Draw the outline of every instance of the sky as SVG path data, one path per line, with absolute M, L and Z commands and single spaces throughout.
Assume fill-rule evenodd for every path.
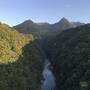
M 73 21 L 78 21 L 88 23 L 90 22 L 90 0 L 0 0 L 0 21 L 8 24 L 12 26 L 13 26 L 22 22 L 29 19 L 35 22 L 45 22 L 54 23 L 59 21 L 62 17 L 66 17 L 68 20 Z

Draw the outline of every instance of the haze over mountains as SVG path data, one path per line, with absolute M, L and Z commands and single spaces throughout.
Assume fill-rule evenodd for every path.
M 27 20 L 20 24 L 13 27 L 11 27 L 8 25 L 0 23 L 0 90 L 41 90 L 40 87 L 44 78 L 43 78 L 42 74 L 43 70 L 43 66 L 44 64 L 46 59 L 48 59 L 52 66 L 53 67 L 48 69 L 52 71 L 55 78 L 56 84 L 55 90 L 90 90 L 90 24 L 86 24 L 78 22 L 71 22 L 66 19 L 67 18 L 62 18 L 60 21 L 54 24 L 44 23 L 36 23 L 30 20 Z
M 50 36 L 56 35 L 60 32 L 67 29 L 72 28 L 79 26 L 84 25 L 84 23 L 76 22 L 71 22 L 66 19 L 67 18 L 63 18 L 58 22 L 53 24 L 45 23 L 36 23 L 30 20 L 27 20 L 22 23 L 15 26 L 14 27 L 15 29 L 22 33 L 27 34 L 31 33 L 38 37 L 40 37 L 40 38 L 44 36 L 48 36 L 52 35 Z

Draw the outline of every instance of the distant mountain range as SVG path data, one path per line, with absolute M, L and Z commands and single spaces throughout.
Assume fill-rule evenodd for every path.
M 63 18 L 58 22 L 53 24 L 45 23 L 36 23 L 31 20 L 27 20 L 22 23 L 15 26 L 14 27 L 15 29 L 22 33 L 27 34 L 32 33 L 33 35 L 38 37 L 39 38 L 43 37 L 44 36 L 51 36 L 55 35 L 60 32 L 67 29 L 72 28 L 79 26 L 84 25 L 84 23 L 76 22 L 71 22 L 66 19 L 67 18 Z
M 66 18 L 62 18 L 60 21 L 52 25 L 51 25 L 53 30 L 56 31 L 58 30 L 59 31 L 71 28 L 75 27 L 75 25 L 67 20 Z

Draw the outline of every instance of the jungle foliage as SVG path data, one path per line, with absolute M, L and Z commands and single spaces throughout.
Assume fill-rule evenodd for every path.
M 23 35 L 24 34 L 21 34 L 14 29 L 5 24 L 0 23 L 0 90 L 38 90 L 38 89 L 40 85 L 40 81 L 42 76 L 41 75 L 43 64 L 43 53 L 39 46 L 34 41 L 33 39 L 32 41 L 32 37 Z
M 80 27 L 69 29 L 64 31 L 60 34 L 54 38 L 51 39 L 53 40 L 48 40 L 47 43 L 48 44 L 44 46 L 44 49 L 47 54 L 48 57 L 52 63 L 53 67 L 54 67 L 53 71 L 56 78 L 57 86 L 60 90 L 90 90 L 90 24 L 88 24 Z

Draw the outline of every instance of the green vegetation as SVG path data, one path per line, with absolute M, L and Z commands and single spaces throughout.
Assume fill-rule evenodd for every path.
M 63 18 L 58 22 L 53 24 L 45 23 L 36 23 L 30 20 L 27 20 L 22 23 L 15 26 L 13 27 L 20 32 L 25 34 L 32 33 L 35 39 L 39 39 L 46 38 L 48 37 L 57 35 L 59 33 L 64 30 L 78 26 L 78 24 L 76 25 L 73 24 L 66 19 L 64 18 Z M 79 24 L 80 26 L 80 23 Z
M 40 81 L 42 77 L 41 75 L 43 64 L 43 60 L 44 56 L 42 51 L 38 45 L 33 41 L 32 40 L 32 36 L 31 38 L 29 34 L 28 37 L 25 36 L 21 34 L 14 29 L 9 27 L 9 26 L 5 24 L 1 24 L 0 22 L 0 90 L 38 90 L 38 89 L 40 85 Z
M 6 64 L 10 62 L 12 63 L 13 62 L 17 60 L 15 59 L 19 59 L 18 58 L 21 53 L 22 47 L 25 47 L 23 46 L 27 43 L 28 39 L 24 36 L 16 31 L 5 24 L 0 24 L 0 61 L 1 65 L 2 63 Z
M 54 68 L 53 72 L 56 77 L 57 87 L 61 90 L 90 90 L 90 26 L 89 24 L 84 26 L 83 26 L 72 29 L 67 30 L 62 32 L 62 33 L 46 43 L 48 44 L 44 46 L 45 52 L 46 52 L 48 57 L 49 57 Z
M 56 81 L 58 89 L 63 90 L 90 90 L 90 25 L 88 24 L 84 26 L 79 27 L 66 30 L 62 31 L 58 36 L 57 32 L 58 33 L 60 23 L 53 24 L 55 28 L 51 27 L 54 29 L 58 27 L 57 31 L 47 32 L 49 28 L 43 34 L 43 30 L 42 33 L 41 31 L 44 25 L 45 27 L 44 29 L 45 31 L 48 26 L 49 25 L 45 23 L 45 24 L 36 24 L 30 21 L 27 21 L 27 24 L 26 22 L 22 23 L 26 26 L 25 27 L 21 24 L 18 28 L 20 27 L 20 30 L 24 30 L 29 29 L 32 34 L 22 34 L 18 32 L 14 29 L 5 24 L 0 23 L 0 90 L 39 90 L 40 88 L 40 81 L 42 78 L 41 72 L 42 74 L 43 61 L 45 58 L 45 56 L 41 48 L 38 44 L 42 45 L 42 47 L 50 60 L 54 68 L 53 67 L 53 72 L 56 78 Z M 38 41 L 40 42 L 38 42 L 33 38 L 32 33 L 36 38 L 40 37 L 36 35 L 39 35 L 44 37 Z M 31 25 L 31 26 L 27 28 L 27 25 Z M 32 25 L 32 30 L 31 32 L 31 28 Z M 36 25 L 37 27 L 33 26 Z M 68 26 L 67 24 L 66 27 Z M 38 26 L 38 31 L 37 29 Z
M 36 39 L 41 39 L 41 37 L 45 35 L 48 31 L 50 28 L 50 24 L 46 23 L 34 23 L 34 22 L 30 20 L 28 20 L 24 21 L 24 22 L 13 27 L 14 28 L 20 32 L 26 34 L 27 34 L 31 33 L 34 37 Z

